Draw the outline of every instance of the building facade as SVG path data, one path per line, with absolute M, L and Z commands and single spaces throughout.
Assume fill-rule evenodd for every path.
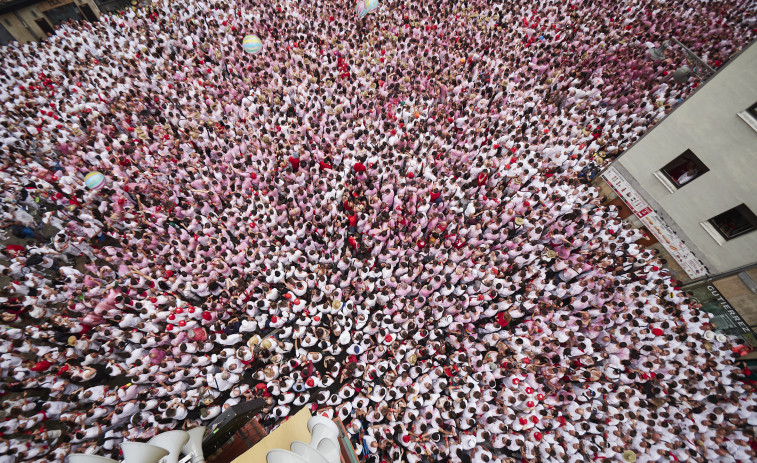
M 632 219 L 645 228 L 660 244 L 677 268 L 676 278 L 697 288 L 703 286 L 728 307 L 735 308 L 742 318 L 734 323 L 757 327 L 757 238 L 757 43 L 753 43 L 729 62 L 603 172 L 600 178 L 621 198 L 632 214 Z
M 101 9 L 94 0 L 46 0 L 42 1 L 28 0 L 0 1 L 0 45 L 6 45 L 14 41 L 22 43 L 41 40 L 52 34 L 58 25 L 68 20 L 79 20 L 98 21 Z

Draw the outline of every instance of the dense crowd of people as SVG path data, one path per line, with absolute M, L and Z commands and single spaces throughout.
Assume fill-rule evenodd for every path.
M 755 38 L 754 2 L 605 0 L 385 2 L 360 22 L 351 3 L 331 1 L 164 1 L 92 22 L 68 23 L 40 43 L 11 44 L 0 51 L 0 131 L 3 246 L 0 257 L 2 335 L 0 461 L 60 461 L 74 451 L 118 458 L 120 442 L 208 423 L 230 406 L 261 396 L 269 401 L 262 422 L 270 428 L 303 407 L 342 420 L 365 461 L 702 461 L 754 462 L 757 416 L 753 388 L 734 364 L 735 339 L 705 341 L 709 315 L 679 287 L 656 252 L 636 244 L 641 235 L 604 204 L 590 181 L 601 164 L 618 155 L 692 92 L 699 81 L 677 84 L 670 75 L 685 58 L 671 49 L 663 61 L 650 61 L 646 52 L 674 34 L 717 68 Z M 240 41 L 254 33 L 265 43 L 261 54 L 244 54 Z M 103 188 L 87 189 L 83 177 L 93 171 L 106 175 Z

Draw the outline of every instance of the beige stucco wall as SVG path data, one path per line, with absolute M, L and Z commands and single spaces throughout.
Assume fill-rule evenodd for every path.
M 35 21 L 40 18 L 44 17 L 44 11 L 52 6 L 49 2 L 46 1 L 30 6 L 0 16 L 0 21 L 7 30 L 21 43 L 32 41 L 46 37 L 46 35 L 37 25 Z M 59 6 L 68 3 L 76 3 L 77 5 L 88 4 L 98 18 L 101 13 L 93 0 L 75 0 L 71 2 L 60 1 L 54 2 L 54 6 Z M 29 29 L 24 26 L 19 17 L 25 22 Z
M 280 449 L 289 450 L 291 442 L 298 441 L 309 443 L 311 436 L 307 425 L 308 421 L 312 416 L 308 407 L 304 407 L 298 413 L 291 417 L 250 449 L 235 459 L 232 463 L 261 463 L 266 461 L 266 456 L 269 451 L 273 449 Z
M 42 37 L 41 32 L 34 22 L 24 19 L 25 23 L 32 29 L 32 33 L 26 28 L 14 13 L 6 13 L 0 17 L 0 20 L 5 28 L 14 36 L 16 40 L 23 43 L 36 40 L 36 37 L 31 33 L 37 34 L 37 37 Z M 23 17 L 21 9 L 15 13 L 17 13 Z

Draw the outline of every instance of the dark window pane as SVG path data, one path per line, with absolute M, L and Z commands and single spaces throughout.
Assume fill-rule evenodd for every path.
M 78 7 L 73 3 L 69 4 L 47 10 L 44 14 L 54 26 L 56 26 L 65 21 L 70 19 L 77 20 L 81 20 L 82 16 Z
M 731 239 L 751 231 L 757 228 L 757 218 L 747 206 L 743 204 L 710 219 L 710 222 L 724 238 Z
M 0 46 L 3 46 L 8 44 L 15 40 L 15 39 L 12 34 L 8 31 L 4 25 L 0 24 Z
M 667 164 L 661 170 L 665 175 L 676 187 L 680 188 L 691 181 L 709 171 L 706 165 L 690 150 L 686 150 L 685 152 Z
M 747 111 L 750 115 L 756 119 L 757 119 L 757 103 L 756 103 L 746 109 L 748 110 Z

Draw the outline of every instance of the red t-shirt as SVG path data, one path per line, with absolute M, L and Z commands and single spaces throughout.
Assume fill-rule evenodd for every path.
M 46 371 L 48 369 L 52 366 L 52 363 L 46 360 L 42 360 L 42 361 L 37 362 L 30 370 L 38 372 Z
M 6 251 L 11 252 L 23 252 L 25 249 L 25 247 L 20 245 L 10 244 L 5 247 Z
M 359 162 L 355 164 L 354 163 L 353 169 L 354 171 L 359 172 L 364 172 L 366 171 L 366 167 L 361 163 Z
M 488 174 L 481 173 L 478 177 L 478 185 L 481 186 L 487 183 L 488 179 Z
M 355 214 L 353 214 L 349 216 L 349 221 L 350 227 L 352 227 L 356 226 L 357 219 L 357 215 Z
M 430 193 L 431 201 L 435 201 L 436 200 L 441 196 L 441 193 L 439 192 L 432 192 Z
M 301 161 L 297 158 L 295 158 L 290 156 L 288 160 L 292 166 L 293 171 L 298 171 L 300 162 Z

